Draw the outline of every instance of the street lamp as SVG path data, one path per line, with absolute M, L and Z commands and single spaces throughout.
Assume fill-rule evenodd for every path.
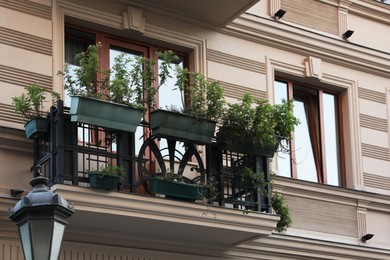
M 9 218 L 17 224 L 24 254 L 26 260 L 58 260 L 62 240 L 65 228 L 68 218 L 75 212 L 66 201 L 57 194 L 55 194 L 47 187 L 49 180 L 42 176 L 39 165 L 38 171 L 38 175 L 29 182 L 33 188 L 31 192 L 20 200 L 15 206 L 13 210 L 9 209 Z

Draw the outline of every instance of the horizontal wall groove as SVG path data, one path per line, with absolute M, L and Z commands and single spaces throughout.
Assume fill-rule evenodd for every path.
M 383 104 L 386 104 L 386 94 L 381 92 L 371 90 L 359 87 L 358 90 L 358 97 L 362 99 L 365 99 Z
M 363 180 L 364 186 L 381 189 L 388 190 L 390 190 L 390 178 L 382 176 L 364 172 L 363 175 Z
M 362 127 L 371 129 L 384 132 L 388 132 L 388 120 L 381 118 L 379 118 L 363 114 L 360 114 L 359 116 L 360 122 L 360 126 Z
M 254 89 L 226 82 L 217 80 L 219 84 L 223 87 L 224 91 L 224 96 L 232 98 L 241 99 L 244 95 L 245 93 L 249 93 L 257 98 L 266 99 L 267 99 L 267 93 L 264 91 Z M 216 79 L 208 79 L 212 81 Z
M 289 0 L 281 0 L 281 8 L 288 11 L 283 18 L 284 20 L 295 23 L 312 28 L 329 33 L 336 35 L 338 34 L 338 9 L 337 5 L 331 5 L 320 1 L 304 0 L 295 1 Z M 318 10 L 323 10 L 319 13 Z
M 207 60 L 226 65 L 257 73 L 264 74 L 266 74 L 266 71 L 265 64 L 260 62 L 248 59 L 233 55 L 218 51 L 210 49 L 207 49 Z
M 50 76 L 40 74 L 32 72 L 11 67 L 2 65 L 0 65 L 0 82 L 4 82 L 24 87 L 32 83 L 36 83 L 41 86 L 51 90 L 52 88 L 52 77 Z
M 22 0 L 0 0 L 0 6 L 6 8 L 16 11 L 39 17 L 50 20 L 52 20 L 52 8 L 49 6 L 30 1 Z
M 0 43 L 27 50 L 47 55 L 52 56 L 52 42 L 51 40 L 39 37 L 33 35 L 20 32 L 11 29 L 0 27 Z
M 362 143 L 361 150 L 362 148 L 362 154 L 363 156 L 377 159 L 381 160 L 390 161 L 390 157 L 389 148 L 386 148 L 368 144 Z
M 25 120 L 20 115 L 16 113 L 13 105 L 3 104 L 0 103 L 0 120 L 6 121 L 8 122 L 24 124 L 25 122 Z

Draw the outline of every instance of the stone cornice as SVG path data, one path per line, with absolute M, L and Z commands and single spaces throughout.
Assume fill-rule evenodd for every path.
M 350 13 L 359 15 L 360 16 L 367 17 L 372 20 L 380 22 L 380 23 L 390 25 L 390 5 L 388 5 L 372 0 L 351 0 L 351 4 L 349 10 Z
M 356 206 L 359 201 L 367 201 L 367 209 L 379 210 L 385 212 L 390 212 L 390 196 L 370 192 L 351 189 L 316 183 L 275 176 L 275 185 L 276 190 L 280 190 L 283 194 L 291 194 L 295 196 L 302 197 L 311 198 L 315 200 L 319 200 Z
M 244 14 L 233 22 L 225 29 L 220 29 L 220 32 L 240 38 L 277 48 L 283 50 L 307 56 L 314 56 L 322 60 L 327 62 L 360 71 L 388 78 L 390 77 L 390 53 L 386 53 L 347 42 L 334 36 L 326 36 L 318 33 L 314 33 L 294 26 L 282 23 L 276 23 L 272 20 L 259 17 L 248 14 Z
M 114 237 L 135 234 L 142 234 L 146 240 L 158 236 L 160 241 L 174 241 L 186 244 L 191 243 L 197 246 L 203 246 L 212 245 L 217 248 L 229 248 L 246 241 L 269 235 L 276 226 L 276 222 L 280 219 L 277 215 L 271 214 L 252 212 L 245 214 L 241 211 L 232 209 L 209 206 L 204 204 L 190 203 L 147 196 L 115 192 L 76 186 L 56 184 L 51 189 L 65 198 L 69 202 L 74 204 L 76 212 L 72 217 L 70 232 L 79 238 L 78 234 L 95 234 L 97 240 L 99 232 L 112 233 Z M 107 222 L 116 223 L 116 226 L 101 226 Z M 178 226 L 186 232 L 176 230 Z M 95 241 L 101 244 L 105 241 Z

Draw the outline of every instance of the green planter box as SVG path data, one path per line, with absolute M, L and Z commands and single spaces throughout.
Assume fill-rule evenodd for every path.
M 241 138 L 234 140 L 227 140 L 227 132 L 230 131 L 226 128 L 220 128 L 220 129 L 217 135 L 219 143 L 221 143 L 226 149 L 237 152 L 254 155 L 261 156 L 269 158 L 272 158 L 277 150 L 279 146 L 280 145 L 264 147 L 254 146 L 248 139 L 250 138 Z
M 192 201 L 203 198 L 207 191 L 206 188 L 198 185 L 181 182 L 171 181 L 154 178 L 150 179 L 150 192 L 159 194 L 163 194 L 167 196 L 189 200 L 193 200 Z
M 120 176 L 112 176 L 104 175 L 98 172 L 90 172 L 89 175 L 89 179 L 90 187 L 97 188 L 99 188 L 107 190 L 113 190 L 117 188 L 118 186 Z
M 25 129 L 26 137 L 29 138 L 33 138 L 42 136 L 46 133 L 47 133 L 49 123 L 49 119 L 47 118 L 33 118 L 24 125 Z
M 210 143 L 213 136 L 214 136 L 216 123 L 215 121 L 199 118 L 180 113 L 163 110 L 156 110 L 151 113 L 150 123 L 153 135 L 163 137 L 170 138 L 186 142 L 201 144 Z
M 140 123 L 142 116 L 142 110 L 129 107 L 125 105 L 94 99 L 77 96 L 71 96 L 71 102 L 70 113 L 72 122 L 80 122 L 107 128 L 131 132 L 135 132 Z

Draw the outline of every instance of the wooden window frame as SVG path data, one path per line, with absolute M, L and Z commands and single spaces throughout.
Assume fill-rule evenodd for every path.
M 284 83 L 287 87 L 287 95 L 289 99 L 293 99 L 295 92 L 304 97 L 305 93 L 293 89 L 297 86 L 317 91 L 318 95 L 317 99 L 319 116 L 318 116 L 318 131 L 314 131 L 314 135 L 318 132 L 320 136 L 312 138 L 311 139 L 315 141 L 314 145 L 315 149 L 313 149 L 317 171 L 317 175 L 318 183 L 328 184 L 326 160 L 326 142 L 324 134 L 324 128 L 323 95 L 326 93 L 336 96 L 337 115 L 338 135 L 339 162 L 339 167 L 340 171 L 339 178 L 339 186 L 346 187 L 345 164 L 345 148 L 342 134 L 344 131 L 343 126 L 342 101 L 341 92 L 336 91 L 302 83 L 283 78 L 276 78 L 275 81 Z M 289 143 L 290 149 L 290 161 L 291 177 L 294 178 L 299 179 L 296 162 L 296 145 L 294 139 Z M 313 109 L 310 109 L 310 129 L 316 128 L 317 126 L 314 126 L 314 122 L 313 117 L 315 117 Z M 312 101 L 313 103 L 313 97 L 309 97 L 309 106 L 313 106 Z

